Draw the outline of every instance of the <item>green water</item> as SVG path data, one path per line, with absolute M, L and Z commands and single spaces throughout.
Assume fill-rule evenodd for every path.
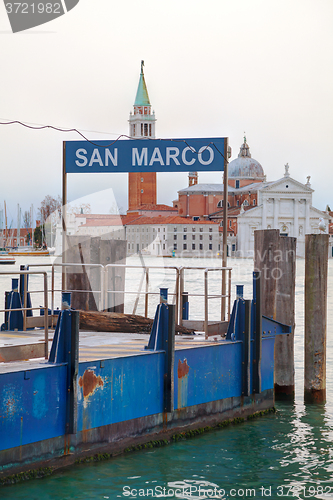
M 262 417 L 250 422 L 233 426 L 188 440 L 175 443 L 163 448 L 135 452 L 104 462 L 76 466 L 49 477 L 0 489 L 0 498 L 40 500 L 143 498 L 171 498 L 326 498 L 320 493 L 329 491 L 333 498 L 333 429 L 332 408 L 329 404 L 321 407 L 311 405 L 279 403 L 277 407 L 277 413 Z
M 93 499 L 160 498 L 204 499 L 217 498 L 265 498 L 276 499 L 283 498 L 316 499 L 333 498 L 333 308 L 330 301 L 333 296 L 333 284 L 329 277 L 328 298 L 327 379 L 327 405 L 303 405 L 303 305 L 304 261 L 298 261 L 296 288 L 295 372 L 296 386 L 295 403 L 276 403 L 277 412 L 245 423 L 229 427 L 161 448 L 132 453 L 107 461 L 76 466 L 49 477 L 20 484 L 0 488 L 0 499 L 58 500 L 77 499 L 88 500 Z M 234 262 L 239 266 L 237 283 L 246 285 L 250 291 L 251 283 L 251 262 Z

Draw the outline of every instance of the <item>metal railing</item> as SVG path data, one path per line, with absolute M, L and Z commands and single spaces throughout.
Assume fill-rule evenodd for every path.
M 181 298 L 185 291 L 186 285 L 185 274 L 186 270 L 201 270 L 204 274 L 204 293 L 195 293 L 186 291 L 189 297 L 204 297 L 204 330 L 206 338 L 208 337 L 209 312 L 208 305 L 208 299 L 221 299 L 220 308 L 220 315 L 221 321 L 225 321 L 226 317 L 225 304 L 225 299 L 227 299 L 227 321 L 230 321 L 231 301 L 231 274 L 232 268 L 214 267 L 216 268 L 198 267 L 185 266 L 180 268 L 180 285 L 179 294 Z M 210 272 L 216 272 L 218 271 L 223 273 L 228 271 L 228 285 L 226 294 L 222 294 L 222 279 L 221 282 L 221 293 L 210 295 L 209 292 L 209 281 L 208 277 Z M 179 310 L 179 323 L 182 324 L 182 310 Z
M 14 271 L 0 272 L 0 276 L 3 275 L 11 276 L 16 275 L 24 275 L 24 286 L 23 303 L 23 307 L 19 308 L 9 309 L 8 308 L 0 309 L 0 313 L 4 313 L 8 312 L 9 314 L 16 311 L 23 311 L 23 331 L 27 331 L 27 311 L 40 310 L 44 310 L 44 338 L 45 346 L 44 351 L 45 359 L 48 359 L 48 296 L 47 271 L 39 271 L 21 270 L 19 271 Z M 27 275 L 43 275 L 43 280 L 44 286 L 43 290 L 44 294 L 44 307 L 27 307 Z
M 175 284 L 174 291 L 168 294 L 173 297 L 172 303 L 176 305 L 176 311 L 178 311 L 179 305 L 179 268 L 172 266 L 164 267 L 166 266 L 150 266 L 128 265 L 109 264 L 105 266 L 106 271 L 105 276 L 105 284 L 104 288 L 105 292 L 105 304 L 108 304 L 108 294 L 126 293 L 128 295 L 136 295 L 132 314 L 136 314 L 137 309 L 141 295 L 144 296 L 144 316 L 148 318 L 149 302 L 149 296 L 160 296 L 160 291 L 149 291 L 149 284 L 150 270 L 171 270 L 175 272 Z M 125 285 L 122 290 L 109 290 L 107 285 L 108 273 L 109 270 L 116 267 L 127 269 L 142 269 L 142 275 L 140 281 L 138 291 L 125 291 Z M 143 284 L 145 282 L 145 290 L 142 292 Z
M 110 303 L 115 304 L 115 297 L 122 298 L 124 304 L 124 296 L 135 295 L 132 313 L 136 315 L 140 299 L 144 299 L 144 316 L 148 318 L 149 310 L 149 301 L 152 296 L 159 297 L 159 290 L 150 290 L 150 279 L 152 271 L 172 272 L 173 276 L 174 290 L 168 294 L 172 297 L 172 303 L 176 305 L 176 317 L 180 319 L 178 324 L 182 324 L 182 307 L 181 300 L 186 287 L 186 270 L 203 271 L 204 293 L 198 293 L 186 290 L 188 297 L 203 298 L 204 322 L 204 329 L 206 336 L 208 335 L 209 315 L 209 309 L 208 304 L 211 299 L 220 299 L 221 321 L 230 319 L 231 301 L 231 268 L 216 267 L 212 268 L 203 267 L 149 266 L 118 264 L 108 264 L 104 266 L 100 264 L 68 263 L 55 263 L 51 264 L 33 264 L 28 267 L 51 267 L 51 285 L 50 289 L 51 297 L 51 324 L 53 328 L 53 314 L 55 303 L 55 293 L 66 292 L 88 293 L 97 294 L 98 298 L 96 305 L 98 310 L 108 310 Z M 90 283 L 86 268 L 96 268 L 100 270 L 99 274 L 98 286 L 96 290 L 89 289 L 83 290 L 64 290 L 55 287 L 55 271 L 56 267 L 65 268 L 81 268 L 83 273 L 87 275 L 89 285 Z M 209 294 L 209 275 L 214 272 L 228 272 L 228 284 L 226 294 L 222 294 L 222 279 L 221 282 L 221 291 Z M 40 274 L 44 276 L 44 300 L 46 335 L 48 335 L 48 324 L 47 320 L 48 310 L 48 302 L 47 271 L 25 271 L 21 270 L 16 272 L 4 272 L 0 274 L 11 275 L 19 275 Z M 125 290 L 125 284 L 122 278 L 127 270 L 142 269 L 142 273 L 137 290 Z M 109 288 L 110 278 L 109 274 L 112 269 L 121 269 L 122 274 L 114 274 L 112 290 Z M 26 328 L 26 303 L 27 298 L 25 285 L 23 311 L 24 309 L 24 325 Z M 34 289 L 33 293 L 42 292 Z M 226 312 L 224 305 L 227 300 Z

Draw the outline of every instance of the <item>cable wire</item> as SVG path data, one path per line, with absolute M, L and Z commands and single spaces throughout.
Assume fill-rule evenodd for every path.
M 90 140 L 81 132 L 75 128 L 70 128 L 70 129 L 58 127 L 51 125 L 30 125 L 21 121 L 17 120 L 11 120 L 13 121 L 1 122 L 0 121 L 0 125 L 12 125 L 17 124 L 30 129 L 35 130 L 50 129 L 62 132 L 74 132 L 81 136 L 85 141 L 95 146 L 100 147 L 106 148 L 112 146 L 119 140 L 122 138 L 125 138 L 131 140 L 141 140 L 162 141 L 180 142 L 184 143 L 188 146 L 192 153 L 198 154 L 202 154 L 211 144 L 223 158 L 227 163 L 229 163 L 227 159 L 224 155 L 218 148 L 214 142 L 210 142 L 207 146 L 204 147 L 200 153 L 195 150 L 185 139 L 167 139 L 159 138 L 155 139 L 150 137 L 136 138 L 123 134 L 118 135 L 118 137 L 113 141 L 105 145 L 99 144 Z

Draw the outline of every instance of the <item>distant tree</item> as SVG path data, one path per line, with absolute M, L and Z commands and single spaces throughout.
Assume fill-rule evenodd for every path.
M 43 228 L 40 226 L 39 226 L 35 228 L 34 233 L 34 243 L 37 248 L 41 248 L 43 245 Z
M 31 215 L 30 211 L 25 211 L 23 215 L 23 220 L 24 226 L 26 229 L 31 228 Z
M 122 206 L 118 207 L 117 203 L 115 203 L 111 205 L 109 209 L 109 213 L 112 214 L 118 215 L 124 213 L 124 210 Z
M 60 195 L 59 194 L 57 198 L 55 198 L 49 195 L 47 195 L 42 201 L 39 209 L 38 210 L 39 217 L 42 223 L 43 224 L 51 214 L 57 211 L 59 211 L 58 212 L 60 216 L 61 211 L 62 203 Z
M 76 205 L 68 204 L 67 209 L 67 213 L 74 214 L 90 214 L 91 212 L 91 205 L 88 203 L 83 203 L 79 205 Z

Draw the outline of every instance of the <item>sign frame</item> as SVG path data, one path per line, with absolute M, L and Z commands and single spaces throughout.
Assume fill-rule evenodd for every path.
M 112 142 L 106 141 L 67 141 L 65 155 L 66 173 L 106 173 L 155 172 L 178 172 L 201 171 L 224 171 L 224 163 L 226 138 L 161 139 L 142 138 L 144 139 L 117 140 Z
M 144 138 L 142 139 L 116 140 L 112 142 L 106 141 L 63 141 L 62 215 L 62 252 L 63 264 L 67 263 L 65 259 L 67 216 L 66 210 L 67 202 L 67 173 L 89 173 L 172 172 L 209 171 L 224 171 L 224 200 L 228 200 L 228 138 L 171 139 L 158 139 Z M 227 210 L 228 202 L 223 202 L 223 230 L 222 267 L 227 268 L 227 225 L 228 215 Z M 226 271 L 222 271 L 222 315 L 221 320 L 225 320 L 226 288 Z M 119 169 L 118 162 L 118 148 L 131 151 L 130 156 L 126 153 Z M 81 165 L 73 165 L 75 147 L 81 150 L 80 155 L 75 157 Z M 66 289 L 66 269 L 63 265 L 62 278 L 62 288 Z M 137 160 L 138 165 L 132 165 L 133 158 Z M 113 153 L 105 151 L 113 146 Z M 106 160 L 108 160 L 108 167 L 113 167 L 106 170 Z M 101 154 L 100 150 L 104 152 L 104 162 Z M 117 155 L 114 153 L 117 145 Z M 132 162 L 128 159 L 132 157 Z M 88 165 L 88 169 L 84 168 Z

